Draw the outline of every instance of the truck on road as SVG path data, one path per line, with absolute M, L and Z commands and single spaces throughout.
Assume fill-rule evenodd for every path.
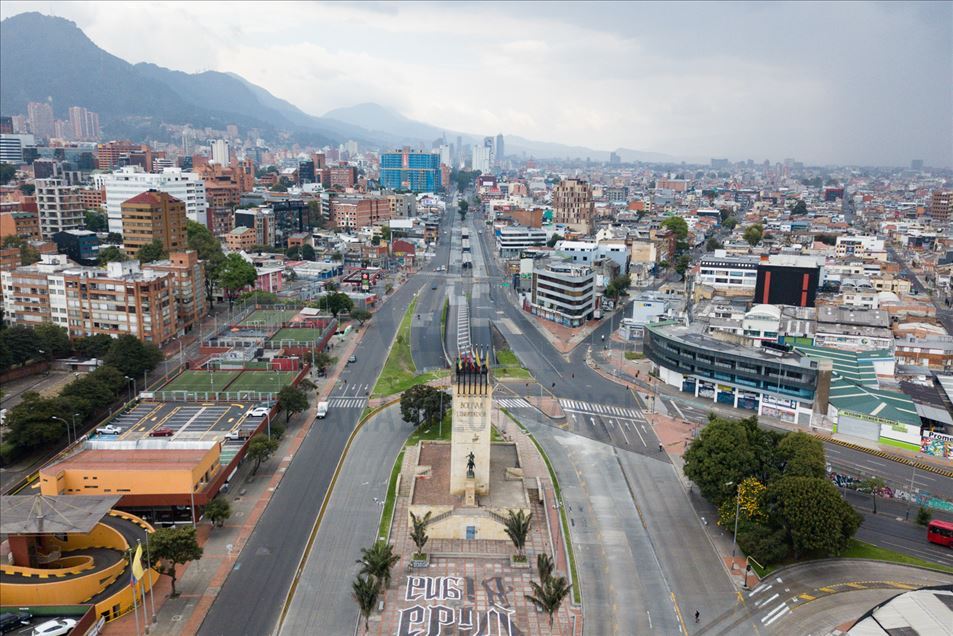
M 318 403 L 317 410 L 317 418 L 322 419 L 326 417 L 329 408 L 329 404 L 326 400 Z

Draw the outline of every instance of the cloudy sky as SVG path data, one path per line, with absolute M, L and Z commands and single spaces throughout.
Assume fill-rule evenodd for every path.
M 233 3 L 43 2 L 2 2 L 2 18 L 31 9 L 73 19 L 98 46 L 133 63 L 145 61 L 184 71 L 233 71 L 313 114 L 363 102 L 376 102 L 437 126 L 479 134 L 510 134 L 607 150 L 621 147 L 679 155 L 780 160 L 788 156 L 809 162 L 903 165 L 918 157 L 933 165 L 953 166 L 953 3 L 665 3 L 552 4 L 536 3 Z

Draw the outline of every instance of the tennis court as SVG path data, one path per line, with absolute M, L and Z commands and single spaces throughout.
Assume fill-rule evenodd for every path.
M 214 392 L 224 391 L 227 386 L 240 375 L 242 371 L 211 371 L 187 370 L 162 387 L 162 391 Z
M 322 333 L 322 329 L 301 327 L 303 328 L 283 328 L 279 330 L 270 338 L 270 342 L 285 343 L 310 343 L 319 341 Z
M 228 393 L 245 392 L 276 393 L 283 387 L 292 383 L 299 372 L 259 371 L 245 371 L 228 386 Z
M 259 309 L 254 311 L 239 324 L 241 326 L 260 326 L 279 325 L 288 322 L 300 312 L 297 310 L 269 310 Z

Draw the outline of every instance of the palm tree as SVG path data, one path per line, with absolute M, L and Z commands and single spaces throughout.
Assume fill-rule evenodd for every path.
M 537 555 L 537 569 L 540 582 L 544 584 L 551 578 L 554 570 L 554 564 L 552 558 L 546 553 L 541 553 Z
M 559 609 L 564 599 L 568 596 L 571 586 L 567 581 L 565 577 L 554 577 L 550 576 L 547 580 L 543 581 L 542 584 L 532 581 L 530 583 L 534 593 L 525 595 L 526 599 L 536 604 L 540 607 L 549 615 L 550 627 L 553 628 L 554 616 Z
M 369 630 L 368 623 L 369 617 L 374 608 L 377 603 L 379 583 L 373 575 L 358 575 L 352 583 L 352 588 L 353 596 L 357 603 L 365 623 L 365 632 Z
M 413 541 L 417 549 L 417 554 L 422 554 L 425 546 L 429 539 L 426 533 L 426 528 L 429 523 L 431 516 L 431 511 L 427 511 L 425 515 L 421 517 L 417 517 L 413 512 L 410 512 L 411 519 L 413 527 L 410 537 Z
M 517 557 L 520 561 L 525 559 L 523 552 L 526 540 L 530 527 L 532 517 L 532 513 L 526 513 L 522 510 L 515 511 L 509 510 L 508 515 L 505 521 L 505 531 L 513 543 L 517 550 Z
M 362 565 L 361 574 L 371 575 L 377 580 L 379 592 L 387 588 L 391 579 L 391 568 L 400 559 L 399 555 L 394 554 L 392 545 L 378 539 L 370 548 L 362 548 L 362 559 L 357 562 Z

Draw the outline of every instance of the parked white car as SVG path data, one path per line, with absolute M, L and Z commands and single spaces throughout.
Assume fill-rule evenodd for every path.
M 63 636 L 69 633 L 75 626 L 77 621 L 73 619 L 54 619 L 35 626 L 32 632 L 32 636 Z
M 264 417 L 269 413 L 269 409 L 264 407 L 255 407 L 248 412 L 248 416 L 255 417 Z
M 102 427 L 98 427 L 95 432 L 101 435 L 118 435 L 123 432 L 120 427 L 113 425 L 107 425 Z

